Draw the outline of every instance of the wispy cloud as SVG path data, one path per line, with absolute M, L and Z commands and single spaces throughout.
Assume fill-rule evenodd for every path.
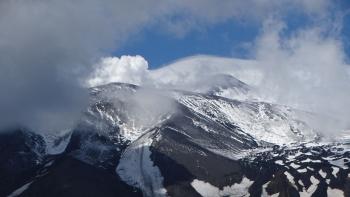
M 271 98 L 275 102 L 285 104 L 324 115 L 336 117 L 348 123 L 347 117 L 350 115 L 346 108 L 350 103 L 350 79 L 347 70 L 349 67 L 346 62 L 346 55 L 340 37 L 336 30 L 325 24 L 300 29 L 294 32 L 289 36 L 283 35 L 283 30 L 288 27 L 279 21 L 269 20 L 265 24 L 262 33 L 257 39 L 255 47 L 256 58 L 265 74 L 260 90 L 267 97 Z

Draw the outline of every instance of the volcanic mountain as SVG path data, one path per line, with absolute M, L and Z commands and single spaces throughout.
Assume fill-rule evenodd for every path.
M 246 96 L 255 89 L 231 75 L 212 75 L 210 81 L 215 83 L 197 83 L 194 89 L 181 90 L 176 87 L 160 88 L 150 88 L 122 83 L 114 83 L 90 88 L 90 105 L 82 114 L 75 128 L 53 133 L 41 133 L 21 127 L 6 130 L 0 133 L 0 196 L 154 196 L 202 196 L 206 197 L 227 196 L 328 196 L 350 196 L 350 153 L 347 141 L 325 142 L 321 133 L 307 122 L 315 118 L 315 114 L 299 110 L 286 106 L 264 102 Z

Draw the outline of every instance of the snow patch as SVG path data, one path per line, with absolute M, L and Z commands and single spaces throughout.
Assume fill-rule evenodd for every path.
M 313 160 L 309 158 L 306 159 L 300 162 L 305 163 L 321 163 L 321 160 Z
M 307 172 L 307 169 L 305 168 L 301 169 L 296 170 L 300 173 L 304 173 Z
M 46 144 L 46 153 L 50 155 L 55 155 L 60 154 L 65 151 L 66 148 L 70 140 L 72 132 L 71 130 L 62 130 L 62 131 L 54 133 L 50 132 L 51 133 L 45 133 L 41 134 Z
M 54 165 L 55 160 L 52 160 L 50 161 L 44 165 L 45 168 L 50 167 L 53 163 Z
M 344 192 L 341 190 L 337 189 L 333 189 L 329 187 L 328 186 L 327 192 L 327 196 L 336 197 L 344 197 Z
M 159 197 L 166 196 L 166 190 L 163 186 L 163 178 L 160 171 L 157 166 L 155 166 L 153 162 L 150 158 L 151 154 L 150 147 L 153 141 L 152 136 L 153 132 L 149 132 L 137 140 L 132 143 L 125 151 L 122 156 L 116 170 L 117 174 L 121 177 L 121 179 L 130 185 L 141 189 L 144 196 L 150 196 Z
M 285 163 L 281 160 L 276 160 L 275 163 L 279 165 L 283 165 Z
M 330 163 L 335 166 L 345 169 L 348 169 L 348 166 L 345 165 L 343 159 L 338 159 L 334 160 L 328 160 L 329 162 Z
M 336 167 L 332 167 L 332 173 L 334 176 L 335 177 L 337 176 L 335 175 L 339 172 L 339 168 Z
M 295 169 L 299 168 L 300 166 L 300 165 L 293 163 L 291 163 L 290 166 Z
M 307 169 L 312 170 L 310 171 L 314 171 L 314 168 L 312 168 L 308 166 Z
M 327 175 L 327 173 L 321 169 L 319 172 L 319 173 L 324 179 Z
M 304 186 L 304 182 L 303 184 L 302 180 L 298 180 L 299 185 Z
M 220 197 L 220 192 L 219 188 L 216 187 L 207 182 L 201 181 L 196 179 L 192 181 L 191 185 L 201 196 L 206 197 Z
M 268 187 L 269 182 L 268 182 L 263 185 L 262 186 L 262 195 L 260 196 L 264 197 L 268 197 L 269 196 L 267 192 L 266 191 L 267 185 Z
M 318 186 L 319 182 L 320 181 L 313 176 L 311 176 L 310 179 L 311 183 L 312 183 L 307 190 L 304 190 L 298 194 L 300 194 L 300 197 L 310 197 L 316 190 Z
M 294 185 L 295 185 L 294 178 L 290 173 L 286 171 L 285 173 L 284 171 L 284 173 L 291 184 L 292 183 Z
M 26 190 L 29 188 L 29 187 L 33 182 L 34 181 L 30 182 L 22 186 L 13 192 L 9 195 L 7 196 L 10 197 L 16 197 L 20 195 Z
M 226 196 L 235 197 L 240 197 L 249 196 L 249 192 L 248 191 L 249 187 L 253 184 L 253 181 L 250 181 L 248 178 L 244 177 L 240 183 L 236 183 L 231 186 L 226 186 L 221 190 L 207 182 L 206 182 L 196 179 L 192 181 L 191 185 L 198 193 L 204 197 L 222 197 Z

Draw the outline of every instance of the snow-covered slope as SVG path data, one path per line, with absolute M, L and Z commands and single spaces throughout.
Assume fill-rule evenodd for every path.
M 297 142 L 314 140 L 317 136 L 316 131 L 308 125 L 304 120 L 300 119 L 298 114 L 305 113 L 304 116 L 312 115 L 283 106 L 260 102 L 241 101 L 228 99 L 210 94 L 202 94 L 183 91 L 172 91 L 174 90 L 160 92 L 147 90 L 147 95 L 144 90 L 137 87 L 128 85 L 115 83 L 93 89 L 94 95 L 94 99 L 98 99 L 97 103 L 87 110 L 86 116 L 82 118 L 81 127 L 94 127 L 90 129 L 97 131 L 101 135 L 105 135 L 109 136 L 117 134 L 126 140 L 133 141 L 135 140 L 148 130 L 164 124 L 164 122 L 174 122 L 174 117 L 181 115 L 191 117 L 192 124 L 201 129 L 207 133 L 215 134 L 219 134 L 220 130 L 216 128 L 210 128 L 214 125 L 219 125 L 231 130 L 231 135 L 226 131 L 221 134 L 231 138 L 238 134 L 243 136 L 242 139 L 248 139 L 252 137 L 253 141 L 280 144 L 284 144 Z M 140 103 L 140 100 L 147 100 L 147 99 L 156 101 L 144 102 Z M 193 134 L 188 131 L 184 131 L 191 135 Z M 241 86 L 247 88 L 242 82 Z M 205 121 L 211 121 L 207 124 Z
M 220 96 L 233 99 L 242 100 L 247 100 L 254 99 L 253 94 L 254 89 L 250 86 L 234 77 L 230 75 L 221 74 L 217 74 L 207 78 L 207 79 L 197 82 L 199 83 L 195 86 L 193 91 L 205 94 Z
M 157 197 L 166 196 L 166 191 L 163 187 L 163 178 L 157 166 L 156 167 L 151 159 L 152 152 L 150 150 L 153 141 L 152 137 L 153 133 L 152 130 L 144 135 L 138 140 L 132 143 L 124 152 L 120 160 L 120 162 L 117 168 L 117 172 L 124 181 L 130 185 L 140 188 L 143 192 L 144 196 L 152 196 Z
M 307 123 L 299 118 L 298 113 L 304 113 L 285 106 L 274 105 L 261 102 L 245 102 L 218 97 L 214 97 L 198 94 L 184 94 L 176 92 L 178 93 L 174 93 L 175 97 L 179 102 L 195 112 L 195 113 L 212 119 L 223 124 L 232 124 L 240 128 L 241 131 L 254 137 L 258 141 L 262 141 L 277 144 L 286 144 L 298 142 L 315 140 L 317 134 L 314 129 L 307 125 Z

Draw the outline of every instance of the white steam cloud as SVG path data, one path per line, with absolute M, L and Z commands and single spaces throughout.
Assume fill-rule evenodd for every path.
M 101 59 L 99 63 L 94 66 L 95 70 L 88 80 L 87 85 L 91 87 L 106 84 L 113 82 L 121 82 L 133 84 L 138 85 L 145 81 L 148 76 L 148 63 L 143 57 L 139 56 L 121 56 L 120 58 L 116 57 L 109 57 Z

